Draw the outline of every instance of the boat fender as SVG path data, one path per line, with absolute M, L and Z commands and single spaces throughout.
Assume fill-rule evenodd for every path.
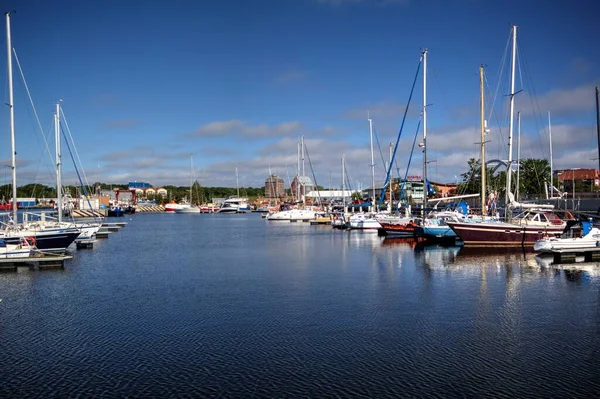
M 596 243 L 596 247 L 600 247 L 600 241 L 597 241 Z

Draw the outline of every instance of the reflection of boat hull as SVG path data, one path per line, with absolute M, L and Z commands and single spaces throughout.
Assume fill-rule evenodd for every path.
M 387 235 L 382 242 L 381 246 L 406 246 L 412 248 L 416 248 L 421 241 L 421 239 L 413 237 L 400 237 L 396 236 L 392 237 Z
M 448 224 L 466 245 L 471 246 L 483 246 L 487 247 L 494 246 L 517 246 L 532 247 L 536 241 L 547 235 L 558 235 L 562 233 L 564 226 L 521 226 L 508 223 L 480 223 L 476 222 L 466 223 L 448 222 Z

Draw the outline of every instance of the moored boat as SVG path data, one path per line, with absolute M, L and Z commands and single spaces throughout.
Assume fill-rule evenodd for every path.
M 538 253 L 569 252 L 583 251 L 598 248 L 600 251 L 600 229 L 592 225 L 592 221 L 584 221 L 574 220 L 568 222 L 563 232 L 560 237 L 552 236 L 546 236 L 536 241 L 533 246 L 534 251 Z
M 234 197 L 230 197 L 224 201 L 222 205 L 217 212 L 219 213 L 246 213 L 251 211 L 247 198 Z

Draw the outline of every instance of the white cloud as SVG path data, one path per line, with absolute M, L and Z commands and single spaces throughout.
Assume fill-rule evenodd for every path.
M 250 125 L 241 120 L 229 120 L 225 121 L 216 121 L 205 124 L 190 135 L 194 137 L 212 137 L 230 135 L 238 135 L 253 138 L 263 138 L 277 136 L 294 134 L 298 132 L 302 129 L 302 124 L 297 121 L 291 121 L 285 122 L 275 125 L 262 124 Z

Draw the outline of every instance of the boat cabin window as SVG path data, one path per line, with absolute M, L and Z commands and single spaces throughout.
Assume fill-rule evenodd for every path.
M 547 212 L 549 213 L 544 213 L 544 215 L 547 219 L 547 220 L 553 224 L 561 224 L 562 222 L 562 220 L 556 214 Z

